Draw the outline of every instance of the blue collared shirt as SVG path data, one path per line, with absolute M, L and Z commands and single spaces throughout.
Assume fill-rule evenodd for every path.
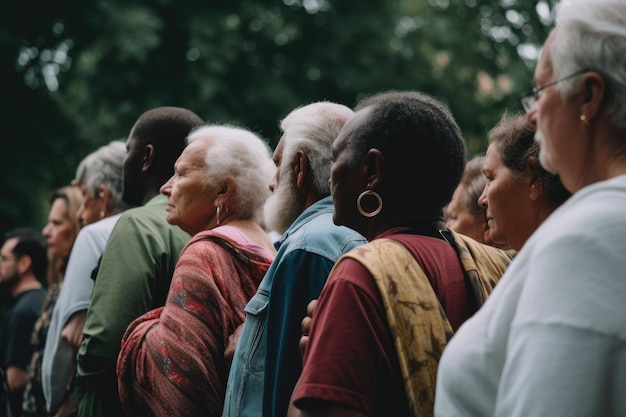
M 278 251 L 256 294 L 246 306 L 246 322 L 233 359 L 227 386 L 223 417 L 259 416 L 262 409 L 264 416 L 286 416 L 290 397 L 302 369 L 302 359 L 298 345 L 301 334 L 301 320 L 306 316 L 306 307 L 309 301 L 318 297 L 336 260 L 356 246 L 366 243 L 365 238 L 349 228 L 334 225 L 332 197 L 326 197 L 306 209 L 275 244 Z

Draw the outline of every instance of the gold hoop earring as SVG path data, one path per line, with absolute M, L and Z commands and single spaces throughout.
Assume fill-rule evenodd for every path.
M 367 218 L 374 217 L 381 212 L 383 206 L 383 202 L 381 196 L 377 192 L 370 190 L 364 190 L 359 196 L 357 200 L 357 208 L 360 214 Z M 365 196 L 369 196 L 370 195 L 377 199 L 378 204 L 377 208 L 373 212 L 368 212 L 363 209 L 361 204 L 362 200 Z

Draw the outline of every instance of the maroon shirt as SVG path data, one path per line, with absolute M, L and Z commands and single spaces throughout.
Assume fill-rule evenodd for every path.
M 304 360 L 304 369 L 294 395 L 295 406 L 306 409 L 322 402 L 332 402 L 353 408 L 372 416 L 409 416 L 409 411 L 396 351 L 386 317 L 385 310 L 377 285 L 368 270 L 354 259 L 348 258 L 339 262 L 330 277 L 320 297 L 311 330 L 309 343 Z M 407 233 L 408 229 L 392 229 L 378 236 L 398 240 L 413 254 L 428 277 L 454 329 L 473 314 L 476 303 L 471 301 L 469 286 L 465 281 L 460 262 L 453 248 L 442 239 Z

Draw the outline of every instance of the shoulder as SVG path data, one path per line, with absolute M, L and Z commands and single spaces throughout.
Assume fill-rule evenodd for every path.
M 72 254 L 75 252 L 79 253 L 87 251 L 94 246 L 101 251 L 104 247 L 115 225 L 119 219 L 120 215 L 115 215 L 83 227 L 79 232 L 73 245 Z
M 12 314 L 16 315 L 20 315 L 28 313 L 34 311 L 38 312 L 40 310 L 43 303 L 46 297 L 47 293 L 46 288 L 39 288 L 37 289 L 29 290 L 22 294 L 17 301 L 15 305 L 11 311 Z
M 164 207 L 160 205 L 150 205 L 127 210 L 121 216 L 115 225 L 110 236 L 110 241 L 131 239 L 134 240 L 141 240 L 145 244 L 151 245 L 155 242 L 167 243 L 172 242 L 182 242 L 187 243 L 190 236 L 181 229 L 168 223 L 165 218 L 166 214 Z
M 313 216 L 305 223 L 287 237 L 281 246 L 281 250 L 285 246 L 285 251 L 300 250 L 319 255 L 334 261 L 340 256 L 355 247 L 366 243 L 366 239 L 353 230 L 343 226 L 338 226 L 333 223 L 333 214 L 328 212 L 324 212 Z

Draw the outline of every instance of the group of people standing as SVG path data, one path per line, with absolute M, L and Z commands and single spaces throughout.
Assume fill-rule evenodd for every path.
M 53 194 L 48 224 L 42 234 L 21 228 L 6 235 L 1 254 L 0 278 L 18 300 L 4 318 L 0 342 L 7 403 L 13 416 L 450 416 L 625 416 L 626 402 L 620 394 L 626 387 L 625 257 L 626 233 L 626 38 L 626 3 L 622 0 L 580 0 L 562 8 L 536 68 L 534 93 L 522 100 L 526 115 L 507 115 L 490 133 L 487 154 L 467 164 L 465 142 L 451 112 L 437 99 L 416 91 L 386 91 L 363 98 L 353 109 L 323 100 L 294 109 L 279 123 L 282 135 L 273 153 L 264 140 L 246 128 L 206 123 L 191 110 L 162 106 L 143 113 L 132 126 L 125 145 L 117 140 L 87 156 L 78 167 L 75 183 Z

